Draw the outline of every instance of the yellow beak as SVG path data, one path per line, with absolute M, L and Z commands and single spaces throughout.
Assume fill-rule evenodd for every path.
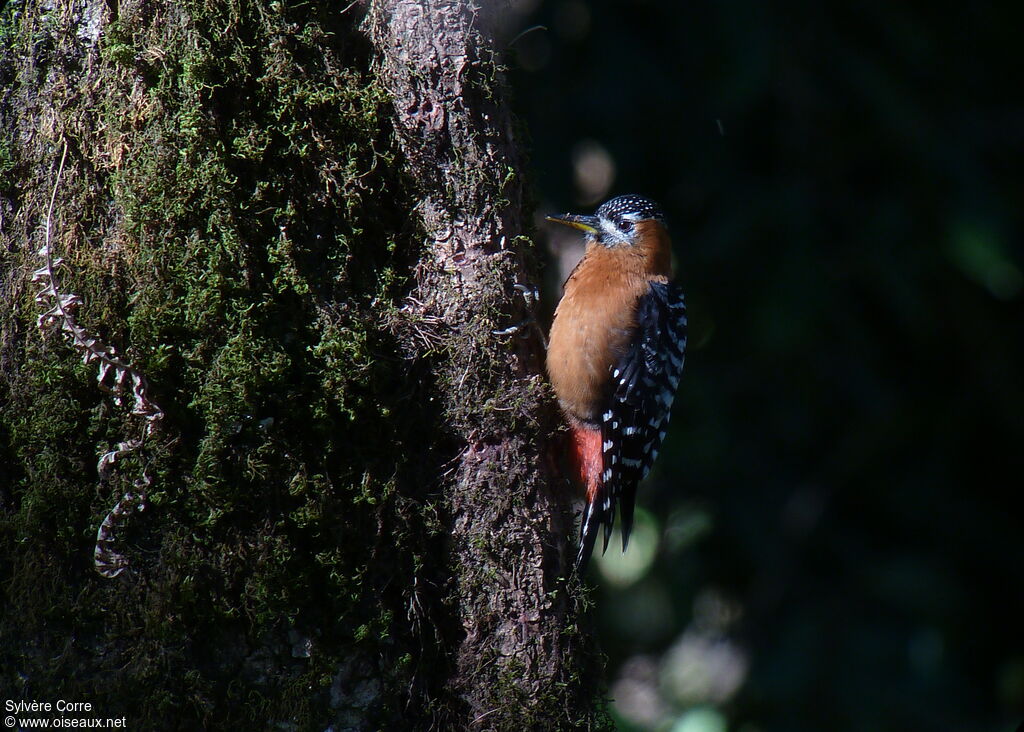
M 599 233 L 598 220 L 596 216 L 592 216 L 569 214 L 562 214 L 554 216 L 548 216 L 545 218 L 549 221 L 566 225 L 592 235 Z

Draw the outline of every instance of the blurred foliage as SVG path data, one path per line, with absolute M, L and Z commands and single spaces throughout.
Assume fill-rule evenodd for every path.
M 1024 102 L 1016 76 L 1024 7 L 1011 4 L 799 3 L 547 0 L 520 4 L 509 36 L 517 109 L 529 133 L 540 212 L 592 208 L 598 197 L 639 192 L 662 202 L 673 228 L 680 276 L 687 292 L 692 326 L 688 361 L 666 450 L 640 495 L 659 540 L 655 562 L 629 585 L 608 570 L 596 606 L 622 729 L 731 730 L 1013 730 L 1024 718 L 1024 512 L 1020 497 L 1024 462 L 1024 213 Z M 696 660 L 709 678 L 695 684 L 674 664 Z

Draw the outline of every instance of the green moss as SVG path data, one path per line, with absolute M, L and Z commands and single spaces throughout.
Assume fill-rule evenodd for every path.
M 13 147 L 13 142 L 6 136 L 0 138 L 0 194 L 5 194 L 9 192 L 14 188 L 15 180 L 13 176 L 15 168 L 15 159 Z
M 441 462 L 417 437 L 435 417 L 420 406 L 409 363 L 394 354 L 389 317 L 397 313 L 420 238 L 405 225 L 408 201 L 385 125 L 385 95 L 371 74 L 353 13 L 343 18 L 329 4 L 256 8 L 192 3 L 128 9 L 102 32 L 93 110 L 67 106 L 68 124 L 93 136 L 77 145 L 61 188 L 62 211 L 80 213 L 73 236 L 58 238 L 71 264 L 61 281 L 85 300 L 79 321 L 116 345 L 148 376 L 167 425 L 136 458 L 120 463 L 112 484 L 97 488 L 96 455 L 139 425 L 94 388 L 95 375 L 59 337 L 40 344 L 31 292 L 18 302 L 19 332 L 4 334 L 10 383 L 1 396 L 0 434 L 19 469 L 2 483 L 1 552 L 22 558 L 2 570 L 6 596 L 20 611 L 0 621 L 0 667 L 33 678 L 33 688 L 59 690 L 145 727 L 160 727 L 167 716 L 225 728 L 289 721 L 301 729 L 323 729 L 333 717 L 330 689 L 340 666 L 356 658 L 386 683 L 362 711 L 366 719 L 406 709 L 387 697 L 407 694 L 410 655 L 434 640 L 410 636 L 404 621 L 414 568 L 401 557 L 429 552 L 442 523 L 415 504 L 426 494 L 421 465 Z M 124 530 L 132 570 L 113 582 L 101 581 L 90 569 L 95 527 L 144 466 L 153 480 L 147 511 Z M 82 648 L 20 653 L 45 632 L 46 636 L 89 638 Z M 81 75 L 56 76 L 51 95 L 74 95 Z M 37 217 L 50 181 L 41 176 L 27 204 Z M 312 657 L 293 656 L 294 634 L 312 639 Z M 0 175 L 13 168 L 10 146 L 0 146 Z M 35 269 L 28 251 L 14 266 Z M 80 53 L 72 33 L 63 52 Z M 39 589 L 39 576 L 61 579 Z M 19 683 L 5 674 L 0 687 Z M 370 567 L 390 567 L 383 578 Z
M 104 30 L 100 48 L 102 57 L 107 63 L 130 67 L 134 64 L 137 50 L 132 41 L 131 33 L 124 23 L 115 20 L 107 24 Z

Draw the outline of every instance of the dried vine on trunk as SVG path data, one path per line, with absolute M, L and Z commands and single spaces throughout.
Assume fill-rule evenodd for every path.
M 76 321 L 73 311 L 82 304 L 82 298 L 76 294 L 64 292 L 59 282 L 58 271 L 64 264 L 64 258 L 54 256 L 52 232 L 54 208 L 67 156 L 67 145 L 65 141 L 57 169 L 44 224 L 44 244 L 38 253 L 44 264 L 32 273 L 32 282 L 42 285 L 35 298 L 36 303 L 46 308 L 36 321 L 42 332 L 54 331 L 65 334 L 73 347 L 80 353 L 84 364 L 97 366 L 96 383 L 100 389 L 113 395 L 114 402 L 120 404 L 123 395 L 129 391 L 133 400 L 131 415 L 142 419 L 137 436 L 124 438 L 113 449 L 101 453 L 96 470 L 101 480 L 109 478 L 116 461 L 141 448 L 145 439 L 157 428 L 165 416 L 163 411 L 152 399 L 146 377 L 137 369 L 117 356 L 115 348 L 107 345 Z M 111 579 L 121 574 L 128 566 L 128 559 L 117 550 L 115 533 L 119 523 L 136 510 L 143 510 L 146 489 L 151 479 L 144 473 L 135 483 L 135 490 L 125 492 L 98 527 L 93 555 L 95 568 L 101 576 Z

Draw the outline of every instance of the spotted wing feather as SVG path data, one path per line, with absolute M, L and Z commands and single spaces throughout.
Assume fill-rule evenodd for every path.
M 648 474 L 664 438 L 672 405 L 683 367 L 686 343 L 686 309 L 681 289 L 674 284 L 652 283 L 648 292 L 637 302 L 636 331 L 627 349 L 612 370 L 614 388 L 607 408 L 602 415 L 603 472 L 600 505 L 588 507 L 581 543 L 580 559 L 585 562 L 596 540 L 597 524 L 604 527 L 604 551 L 608 545 L 617 507 L 621 510 L 623 551 L 627 546 L 633 523 L 635 498 L 638 483 Z

